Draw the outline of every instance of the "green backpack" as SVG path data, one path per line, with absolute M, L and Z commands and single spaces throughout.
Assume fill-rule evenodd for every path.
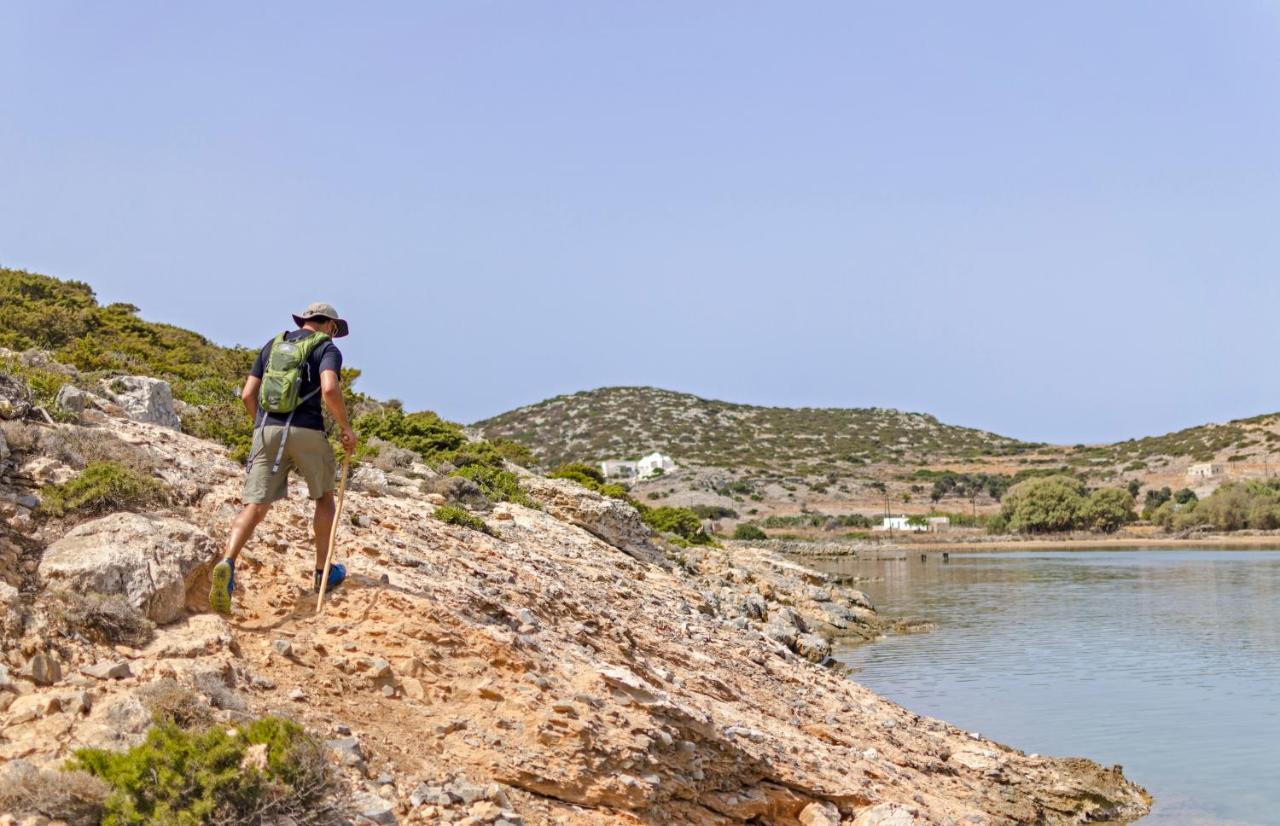
M 273 340 L 263 375 L 259 396 L 260 407 L 267 412 L 279 414 L 291 414 L 305 401 L 319 391 L 314 391 L 305 398 L 300 396 L 304 374 L 310 372 L 308 361 L 310 355 L 318 346 L 331 339 L 327 334 L 316 332 L 309 337 L 296 341 L 287 341 L 283 332 Z

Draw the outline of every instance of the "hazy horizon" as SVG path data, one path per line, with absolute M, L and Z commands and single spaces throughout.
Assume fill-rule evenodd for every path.
M 640 7 L 586 3 L 344 6 L 330 3 L 196 6 L 11 3 L 0 6 L 0 104 L 0 264 L 88 282 L 103 300 L 137 303 L 145 318 L 191 328 L 220 343 L 259 347 L 309 301 L 332 301 L 352 322 L 343 350 L 366 392 L 468 423 L 561 394 L 607 386 L 652 386 L 738 403 L 793 407 L 891 407 L 1034 442 L 1112 442 L 1280 410 L 1271 391 L 1280 215 L 1280 6 L 1261 0 L 1031 5 L 1009 2 L 762 5 L 653 3 Z

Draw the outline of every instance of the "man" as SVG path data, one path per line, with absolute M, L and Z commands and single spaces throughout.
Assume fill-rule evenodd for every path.
M 240 396 L 256 426 L 242 499 L 244 506 L 232 524 L 224 559 L 213 568 L 210 606 L 219 613 L 230 614 L 236 559 L 275 501 L 286 497 L 289 471 L 297 470 L 307 484 L 308 496 L 316 503 L 313 523 L 315 544 L 315 588 L 319 590 L 335 513 L 336 463 L 324 430 L 322 400 L 340 429 L 342 446 L 349 455 L 358 441 L 349 423 L 340 385 L 341 354 L 332 340 L 348 335 L 348 325 L 331 304 L 314 303 L 293 318 L 299 329 L 281 334 L 261 349 Z M 346 576 L 342 565 L 331 565 L 327 589 L 335 588 Z

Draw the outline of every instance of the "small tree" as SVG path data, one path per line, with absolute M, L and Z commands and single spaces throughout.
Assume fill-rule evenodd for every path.
M 1020 533 L 1040 533 L 1070 530 L 1078 524 L 1085 501 L 1081 483 L 1072 477 L 1061 475 L 1030 479 L 1011 488 L 1003 498 L 1002 515 L 1007 522 L 1010 530 Z
M 1091 529 L 1107 533 L 1111 533 L 1135 518 L 1134 509 L 1135 503 L 1132 495 L 1126 490 L 1115 488 L 1103 488 L 1093 492 L 1084 504 L 1081 514 L 1083 523 Z

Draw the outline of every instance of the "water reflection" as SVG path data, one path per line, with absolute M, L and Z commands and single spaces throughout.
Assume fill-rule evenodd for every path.
M 860 585 L 886 615 L 922 617 L 939 623 L 935 633 L 891 637 L 877 644 L 838 652 L 837 657 L 857 669 L 856 679 L 916 712 L 938 717 L 1032 752 L 1085 755 L 1104 763 L 1119 763 L 1158 797 L 1156 812 L 1142 823 L 1280 823 L 1280 656 L 1280 552 L 1130 551 L 951 555 L 949 565 L 937 559 L 882 562 L 813 561 L 822 570 L 880 579 Z

